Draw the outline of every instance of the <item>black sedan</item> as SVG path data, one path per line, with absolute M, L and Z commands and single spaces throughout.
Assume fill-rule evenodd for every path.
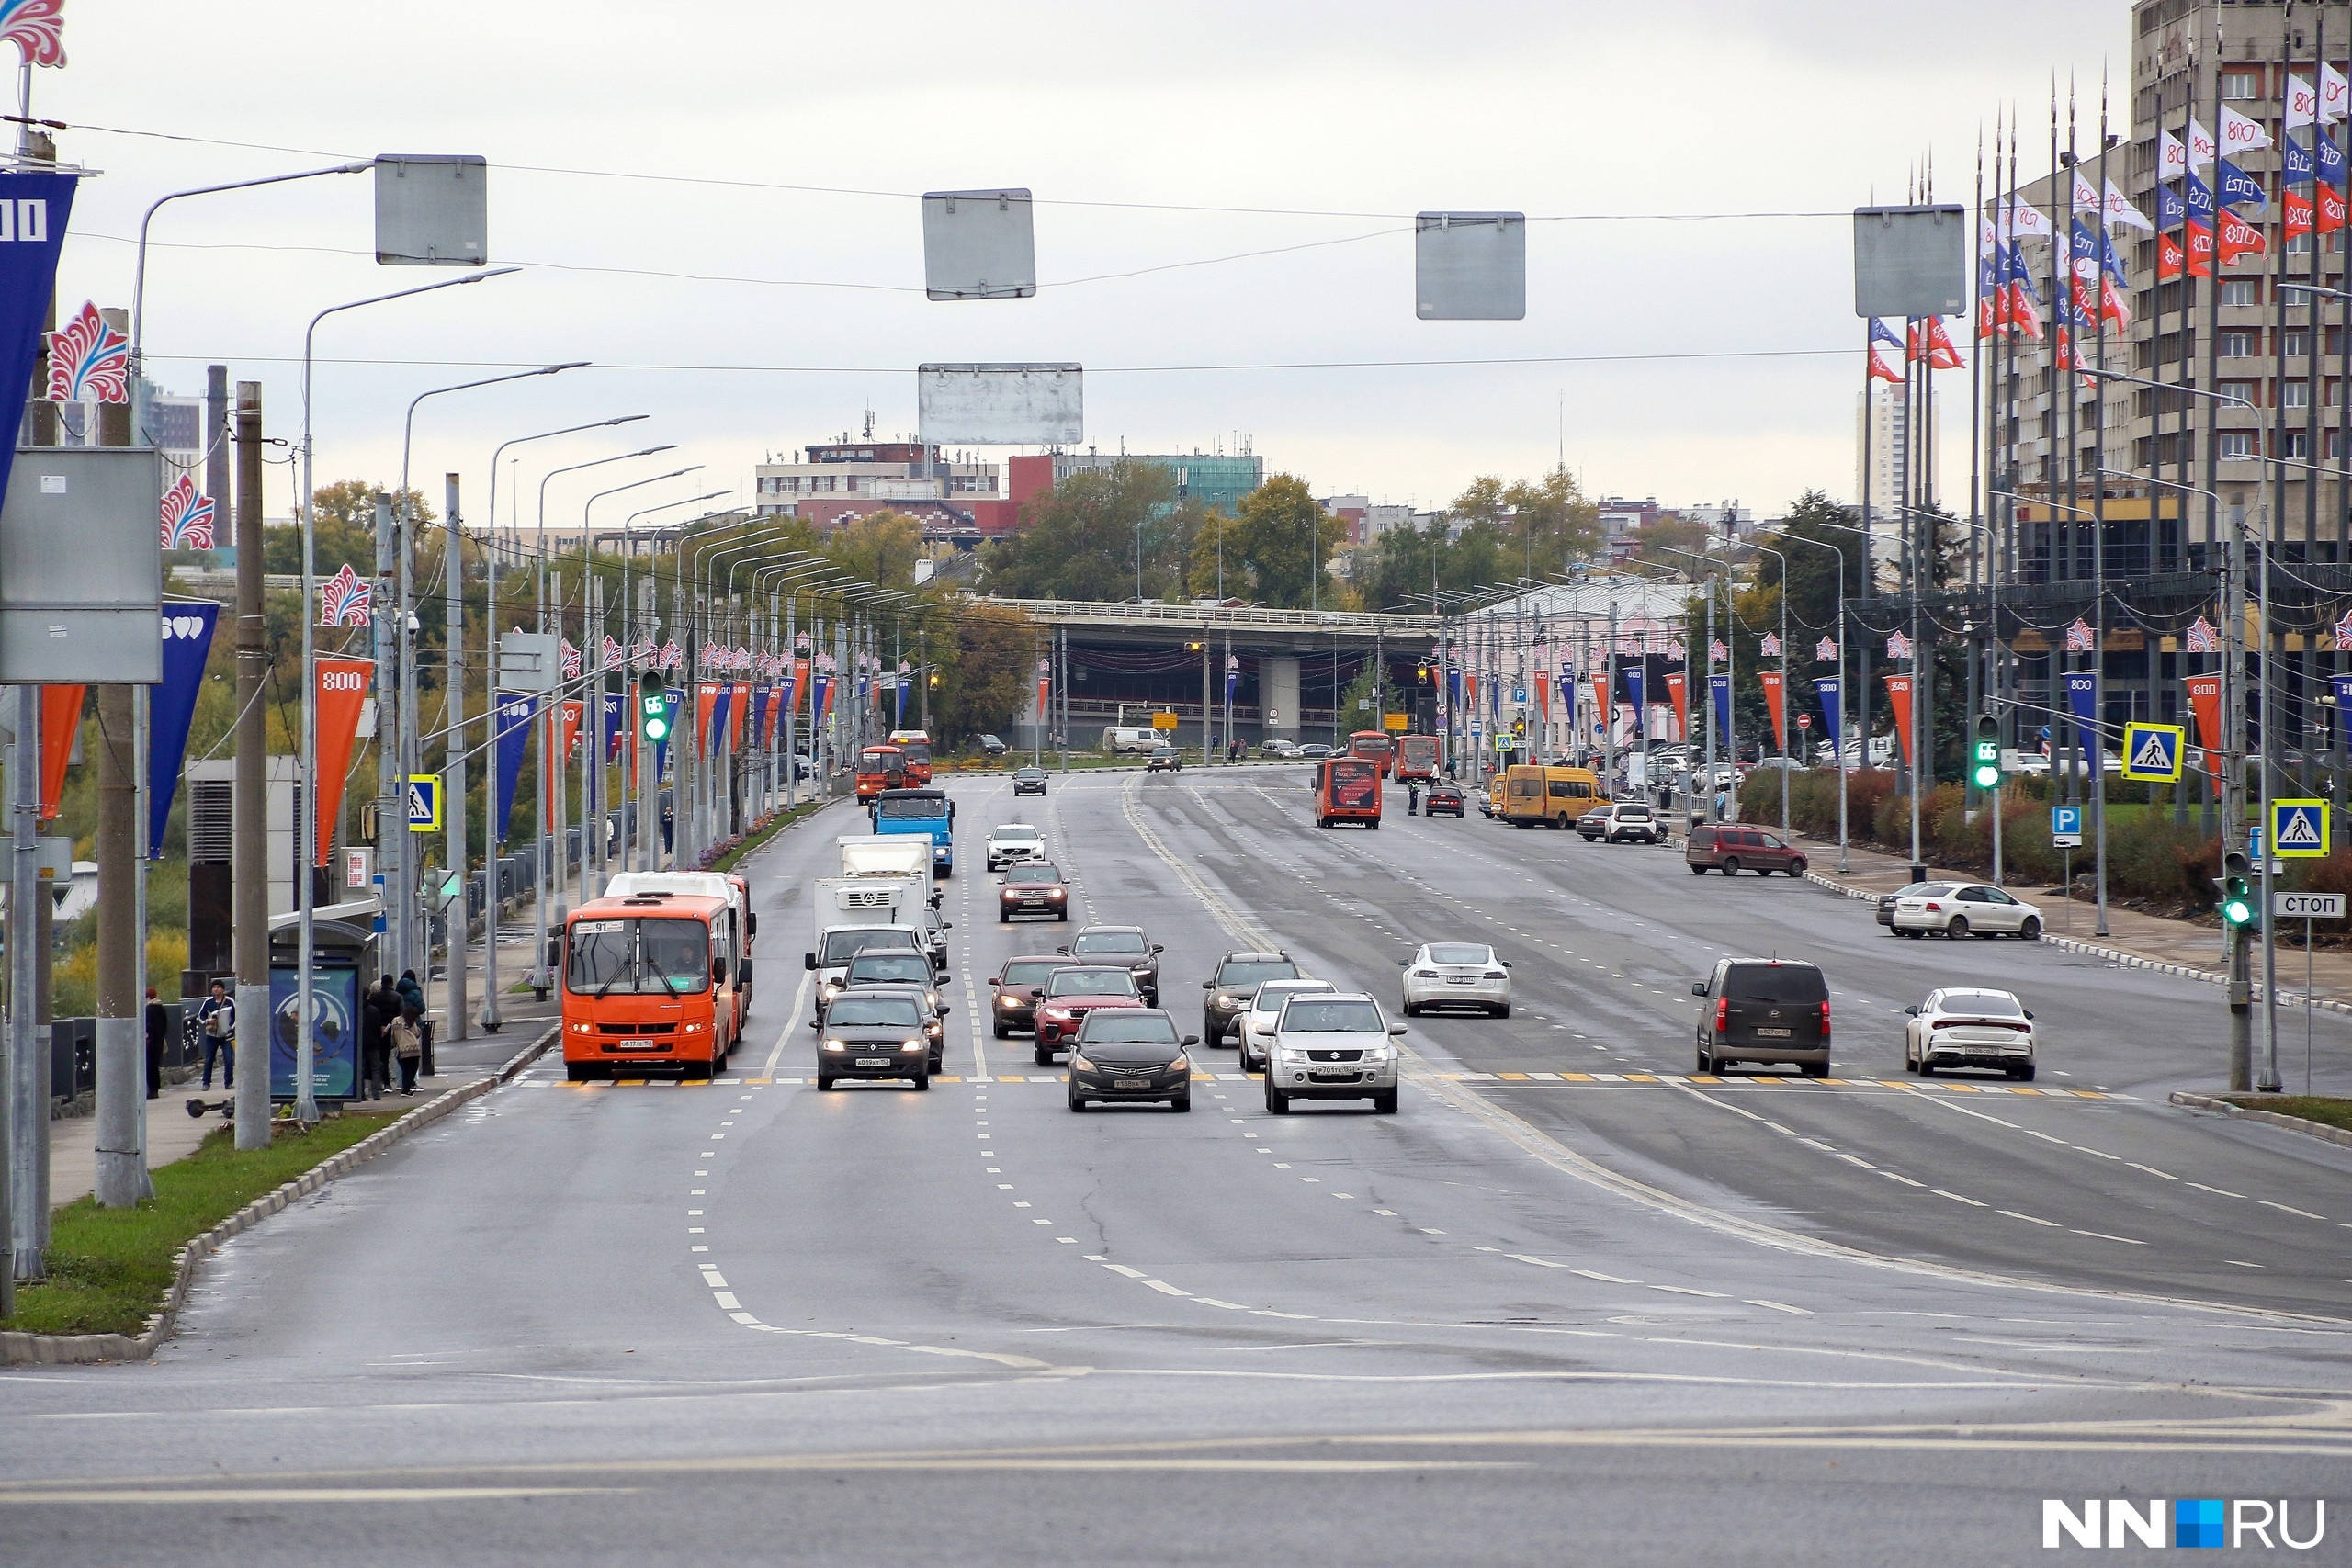
M 1024 766 L 1012 773 L 1012 792 L 1015 795 L 1044 795 L 1046 792 L 1046 774 L 1041 767 Z
M 1465 814 L 1466 793 L 1456 784 L 1442 782 L 1432 785 L 1427 795 L 1423 807 L 1424 814 L 1431 817 L 1446 813 L 1461 819 Z
M 1042 862 L 1030 862 L 1010 868 L 1000 881 L 1000 923 L 1008 923 L 1015 914 L 1043 913 L 1067 923 L 1069 917 L 1069 891 L 1057 866 Z
M 1071 1052 L 1066 1080 L 1069 1110 L 1082 1112 L 1091 1104 L 1133 1100 L 1164 1101 L 1176 1112 L 1190 1112 L 1193 1066 L 1187 1050 L 1198 1043 L 1195 1036 L 1179 1036 L 1171 1015 L 1159 1010 L 1106 1008 L 1089 1012 Z
M 924 1010 L 919 994 L 876 992 L 839 996 L 827 1010 L 827 1018 L 809 1026 L 819 1033 L 816 1077 L 820 1090 L 830 1090 L 842 1077 L 909 1079 L 917 1090 L 928 1090 L 931 1075 L 931 1046 L 924 1026 Z
M 1116 962 L 1127 964 L 1148 1006 L 1158 1006 L 1159 956 L 1164 947 L 1151 942 L 1144 928 L 1135 925 L 1096 925 L 1081 928 L 1071 944 L 1059 952 L 1099 964 Z
M 1182 765 L 1181 752 L 1173 746 L 1162 746 L 1156 749 L 1148 755 L 1147 772 L 1165 772 L 1181 771 Z

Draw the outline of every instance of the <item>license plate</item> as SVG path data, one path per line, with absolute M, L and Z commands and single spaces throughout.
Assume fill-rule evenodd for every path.
M 1448 978 L 1448 984 L 1454 985 L 1468 985 L 1473 983 L 1473 978 L 1465 976 L 1453 976 Z
M 1317 1071 L 1311 1073 L 1310 1077 L 1313 1081 L 1353 1081 L 1360 1076 L 1354 1071 Z
M 1759 1027 L 1754 1032 L 1760 1038 L 1790 1038 L 1792 1031 L 1789 1028 Z
M 856 1065 L 862 1067 L 878 1067 L 891 1065 L 891 1059 L 888 1057 L 862 1057 L 856 1059 Z

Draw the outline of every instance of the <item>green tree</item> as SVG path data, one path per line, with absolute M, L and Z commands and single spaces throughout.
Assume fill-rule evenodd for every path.
M 880 588 L 903 590 L 913 587 L 916 562 L 922 558 L 922 528 L 917 519 L 888 509 L 849 524 L 836 532 L 823 547 L 824 553 L 843 570 Z
M 1121 460 L 1104 469 L 1069 475 L 1023 508 L 1022 533 L 990 547 L 982 565 L 988 591 L 1001 597 L 1122 600 L 1136 596 L 1137 550 L 1142 550 L 1143 597 L 1157 598 L 1182 588 L 1187 564 L 1174 547 L 1175 531 L 1168 520 L 1176 511 L 1174 475 L 1163 466 Z
M 324 486 L 314 492 L 313 568 L 318 577 L 332 577 L 347 562 L 360 576 L 373 575 L 376 562 L 375 528 L 376 505 L 379 499 L 393 499 L 391 490 L 364 480 L 347 479 Z M 294 575 L 301 571 L 301 531 L 299 523 L 265 529 L 264 570 L 271 574 Z M 406 499 L 421 536 L 424 525 L 437 521 L 437 514 L 420 492 L 411 490 Z
M 1819 490 L 1810 490 L 1792 504 L 1777 536 L 1766 536 L 1758 541 L 1786 557 L 1787 586 L 1791 621 L 1811 631 L 1825 633 L 1836 621 L 1839 593 L 1839 558 L 1832 549 L 1843 554 L 1845 595 L 1859 596 L 1864 579 L 1863 539 L 1843 528 L 1850 525 L 1847 509 Z M 1758 557 L 1758 582 L 1777 587 L 1781 580 L 1781 562 L 1770 556 Z M 1789 536 L 1804 542 L 1791 546 L 1778 536 Z
M 1304 608 L 1317 603 L 1328 605 L 1335 602 L 1334 592 L 1317 580 L 1347 533 L 1342 520 L 1327 514 L 1302 480 L 1291 475 L 1276 475 L 1239 501 L 1228 544 L 1227 567 L 1237 552 L 1250 572 L 1256 603 L 1272 607 Z
M 1509 562 L 1512 574 L 1537 577 L 1564 570 L 1570 563 L 1589 557 L 1600 540 L 1597 506 L 1583 495 L 1572 475 L 1556 468 L 1536 479 L 1502 480 L 1498 476 L 1481 476 L 1473 479 L 1449 509 L 1456 521 L 1465 523 L 1464 536 L 1481 531 L 1501 547 L 1497 553 Z
M 1689 556 L 1705 553 L 1712 539 L 1706 525 L 1676 517 L 1663 517 L 1633 532 L 1631 536 L 1637 558 L 1671 570 L 1702 573 L 1706 570 Z
M 934 629 L 931 643 L 941 666 L 941 685 L 934 698 L 933 713 L 941 748 L 945 750 L 967 735 L 1001 732 L 1010 726 L 1027 700 L 1035 654 L 1035 632 L 1025 617 L 1009 607 L 980 601 L 964 601 L 956 607 L 945 636 Z

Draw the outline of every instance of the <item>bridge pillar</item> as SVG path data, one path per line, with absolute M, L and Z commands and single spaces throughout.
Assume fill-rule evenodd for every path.
M 1261 659 L 1259 673 L 1259 696 L 1261 713 L 1270 716 L 1263 724 L 1261 739 L 1296 739 L 1300 731 L 1300 661 L 1296 657 L 1271 656 Z

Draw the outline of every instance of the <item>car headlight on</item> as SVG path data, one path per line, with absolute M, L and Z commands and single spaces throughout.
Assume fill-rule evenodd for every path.
M 1238 1006 L 1237 999 L 1229 995 L 1220 993 L 1215 997 L 1214 1005 L 1222 1009 L 1231 1009 Z
M 1168 1070 L 1188 1074 L 1192 1071 L 1192 1065 L 1187 1055 L 1181 1054 L 1170 1063 Z
M 838 1039 L 826 1039 L 823 1043 L 823 1049 L 835 1053 L 846 1050 L 846 1043 Z
M 910 1039 L 903 1042 L 900 1048 L 902 1052 L 910 1054 L 923 1051 L 927 1049 L 926 1042 L 921 1039 Z
M 829 1001 L 842 988 L 840 981 L 827 980 L 820 985 L 820 991 L 824 999 Z
M 1046 897 L 1053 899 L 1059 899 L 1065 897 L 1065 893 L 1063 889 L 1057 887 L 1046 890 Z
M 996 998 L 997 1005 L 1003 1008 L 1013 1008 L 1020 1005 L 1023 998 L 1008 994 L 1000 993 Z
M 575 1022 L 568 1025 L 569 1031 L 575 1033 L 589 1033 L 593 1032 L 593 1024 L 586 1022 Z
M 1073 1050 L 1069 1059 L 1069 1066 L 1073 1071 L 1092 1071 L 1095 1066 L 1080 1054 Z

